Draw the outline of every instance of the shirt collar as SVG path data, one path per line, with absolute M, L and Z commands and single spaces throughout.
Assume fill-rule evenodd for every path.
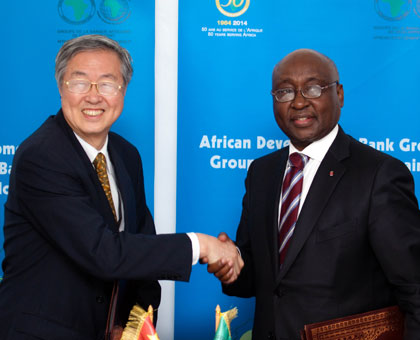
M 310 158 L 321 162 L 325 156 L 336 137 L 338 133 L 338 125 L 336 125 L 327 135 L 320 139 L 313 142 L 301 151 L 297 150 L 295 146 L 291 142 L 289 149 L 289 155 L 294 152 L 302 153 Z
M 103 153 L 106 159 L 107 160 L 108 160 L 107 164 L 108 164 L 110 159 L 109 156 L 107 147 L 108 143 L 108 136 L 107 134 L 105 142 L 103 146 L 100 150 L 98 150 L 94 147 L 81 138 L 81 137 L 74 132 L 75 135 L 82 147 L 86 153 L 91 163 L 93 163 L 94 160 L 99 152 Z

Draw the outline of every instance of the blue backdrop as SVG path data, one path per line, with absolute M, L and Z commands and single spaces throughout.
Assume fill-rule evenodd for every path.
M 0 84 L 2 107 L 0 121 L 0 203 L 2 208 L 7 198 L 9 177 L 14 151 L 22 141 L 38 127 L 50 115 L 56 114 L 60 107 L 60 99 L 54 76 L 54 63 L 56 54 L 64 41 L 85 34 L 103 34 L 118 41 L 129 50 L 133 58 L 134 75 L 127 91 L 123 113 L 112 129 L 121 134 L 138 147 L 143 159 L 147 201 L 153 212 L 154 129 L 154 1 L 104 0 L 57 0 L 41 3 L 34 1 L 9 1 L 2 4 L 3 18 L 0 25 L 3 35 L 3 51 L 0 55 L 0 62 L 4 67 L 4 79 Z M 0 220 L 3 224 L 4 214 L 3 207 L 0 211 Z M 3 233 L 0 233 L 0 244 L 3 244 Z M 4 256 L 2 247 L 0 259 Z
M 268 153 L 287 144 L 287 138 L 277 126 L 272 112 L 271 73 L 274 66 L 283 56 L 298 48 L 311 48 L 326 54 L 336 62 L 344 86 L 345 100 L 340 123 L 347 133 L 406 162 L 415 177 L 417 197 L 420 192 L 420 108 L 415 104 L 419 88 L 420 71 L 416 61 L 419 57 L 420 17 L 420 1 L 366 0 L 348 1 L 222 0 L 202 1 L 182 0 L 179 6 L 179 73 L 177 231 L 189 230 L 192 224 L 196 230 L 214 235 L 224 230 L 233 238 L 239 221 L 247 165 L 250 160 Z M 253 299 L 240 299 L 223 296 L 215 278 L 210 282 L 205 267 L 194 271 L 190 284 L 176 283 L 176 318 L 175 339 L 212 339 L 213 324 L 193 321 L 187 329 L 182 322 L 192 313 L 212 319 L 216 301 L 225 310 L 234 306 L 239 306 L 239 318 L 232 323 L 233 338 L 238 340 L 246 330 L 252 328 Z
M 415 101 L 419 90 L 420 70 L 418 66 L 420 27 L 420 0 L 293 1 L 277 0 L 182 0 L 179 4 L 179 47 L 177 231 L 198 231 L 215 235 L 224 230 L 233 238 L 239 221 L 247 166 L 250 160 L 273 151 L 287 143 L 287 139 L 276 125 L 272 112 L 271 77 L 272 68 L 285 55 L 297 48 L 313 48 L 331 57 L 336 63 L 344 86 L 345 102 L 340 123 L 347 133 L 404 161 L 413 173 L 418 198 L 420 193 L 420 110 Z M 54 79 L 54 58 L 63 41 L 82 34 L 95 33 L 104 34 L 121 42 L 133 55 L 135 72 L 127 93 L 124 113 L 113 128 L 137 146 L 144 161 L 146 194 L 149 207 L 153 210 L 154 116 L 154 1 L 114 0 L 56 0 L 40 4 L 34 1 L 10 1 L 2 4 L 3 16 L 0 26 L 3 32 L 3 52 L 0 56 L 5 75 L 0 85 L 2 112 L 0 119 L 0 205 L 7 199 L 9 173 L 14 151 L 22 141 L 50 115 L 56 113 L 60 106 L 59 96 Z M 208 275 L 204 265 L 193 269 L 190 283 L 176 283 L 175 339 L 212 339 L 214 334 L 214 309 L 219 303 L 223 311 L 234 306 L 239 306 L 239 318 L 232 323 L 233 338 L 238 339 L 252 326 L 253 300 L 227 297 L 221 294 L 218 281 Z M 4 211 L 0 208 L 0 222 Z

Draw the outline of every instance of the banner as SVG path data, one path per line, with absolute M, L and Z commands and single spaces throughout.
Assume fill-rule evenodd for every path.
M 230 0 L 179 1 L 177 224 L 177 232 L 194 231 L 216 235 L 223 230 L 234 239 L 240 216 L 246 171 L 252 160 L 288 145 L 289 141 L 276 125 L 272 111 L 271 74 L 274 65 L 288 53 L 298 48 L 312 48 L 325 54 L 336 62 L 344 88 L 345 102 L 340 121 L 343 130 L 362 142 L 402 160 L 412 172 L 416 185 L 416 196 L 420 197 L 420 108 L 413 103 L 419 90 L 420 71 L 417 66 L 420 32 L 420 0 L 376 0 L 338 1 Z M 6 202 L 13 156 L 20 143 L 60 107 L 60 99 L 54 77 L 54 58 L 64 41 L 83 34 L 103 34 L 118 41 L 129 50 L 134 60 L 134 74 L 126 96 L 124 112 L 112 129 L 134 143 L 142 155 L 148 207 L 153 211 L 154 131 L 154 1 L 114 0 L 56 0 L 41 5 L 33 1 L 5 2 L 2 7 L 3 52 L 0 56 L 6 74 L 0 86 L 3 108 L 0 120 L 0 205 Z M 212 339 L 214 335 L 214 308 L 219 303 L 223 311 L 238 306 L 238 318 L 232 322 L 232 339 L 249 339 L 253 320 L 254 300 L 223 296 L 217 279 L 207 273 L 205 266 L 195 265 L 189 283 L 176 283 L 175 326 L 174 339 Z M 4 220 L 4 211 L 0 208 L 0 221 Z M 158 325 L 169 321 L 159 317 Z M 1 247 L 0 260 L 5 255 Z
M 272 110 L 271 77 L 273 66 L 287 54 L 298 48 L 312 48 L 329 56 L 337 65 L 344 88 L 345 100 L 340 121 L 344 131 L 362 142 L 402 160 L 412 172 L 416 183 L 416 196 L 420 196 L 420 108 L 414 104 L 419 88 L 420 71 L 416 61 L 420 53 L 420 1 L 368 0 L 346 1 L 222 0 L 199 1 L 186 0 L 179 2 L 179 59 L 177 231 L 198 231 L 216 235 L 223 230 L 233 239 L 240 217 L 246 170 L 252 160 L 288 145 L 289 141 L 276 124 Z M 212 339 L 213 326 L 206 321 L 211 319 L 216 301 L 224 310 L 236 305 L 239 311 L 238 318 L 232 324 L 232 339 L 250 339 L 243 333 L 252 328 L 253 299 L 241 299 L 224 296 L 217 280 L 209 275 L 203 267 L 193 271 L 191 284 L 176 283 L 175 339 Z M 188 329 L 184 322 L 190 319 Z
M 125 97 L 124 111 L 112 129 L 123 136 L 139 149 L 143 162 L 147 202 L 153 212 L 154 131 L 154 1 L 107 0 L 57 0 L 42 4 L 35 1 L 10 1 L 2 4 L 2 9 L 5 14 L 1 22 L 2 31 L 6 33 L 3 37 L 3 52 L 0 56 L 0 61 L 4 68 L 4 80 L 0 84 L 0 90 L 2 101 L 2 113 L 0 119 L 0 206 L 0 220 L 3 225 L 4 215 L 3 205 L 7 201 L 9 178 L 13 156 L 20 143 L 38 128 L 49 116 L 57 113 L 60 108 L 60 97 L 54 77 L 55 57 L 63 42 L 75 37 L 86 34 L 102 34 L 116 40 L 129 51 L 133 59 L 134 74 Z M 1 247 L 0 261 L 4 256 L 3 247 Z M 3 246 L 3 233 L 0 233 L 0 242 Z

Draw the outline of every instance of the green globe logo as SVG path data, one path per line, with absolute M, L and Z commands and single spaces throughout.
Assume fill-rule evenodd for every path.
M 61 18 L 65 21 L 71 24 L 81 24 L 85 23 L 91 19 L 95 13 L 96 9 L 95 4 L 93 0 L 60 0 L 58 4 L 58 11 Z
M 420 0 L 417 0 L 416 5 L 414 7 L 414 11 L 417 16 L 420 17 Z
M 107 23 L 115 24 L 119 24 L 125 21 L 130 15 L 130 8 L 127 0 L 102 0 L 99 6 L 98 13 L 100 18 Z
M 383 18 L 390 21 L 395 21 L 400 20 L 406 17 L 410 13 L 412 6 L 412 0 L 375 0 L 375 9 L 378 14 Z

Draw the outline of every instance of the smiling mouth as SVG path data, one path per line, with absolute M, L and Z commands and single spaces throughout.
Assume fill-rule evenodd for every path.
M 97 116 L 103 113 L 105 111 L 102 109 L 85 109 L 81 111 L 86 115 L 93 117 Z
M 291 119 L 291 123 L 297 128 L 307 128 L 311 127 L 314 121 L 314 117 L 310 115 L 306 116 L 302 116 L 296 117 Z
M 301 116 L 303 117 L 298 117 L 291 119 L 294 121 L 299 122 L 303 122 L 307 121 L 312 120 L 313 117 L 311 116 Z

